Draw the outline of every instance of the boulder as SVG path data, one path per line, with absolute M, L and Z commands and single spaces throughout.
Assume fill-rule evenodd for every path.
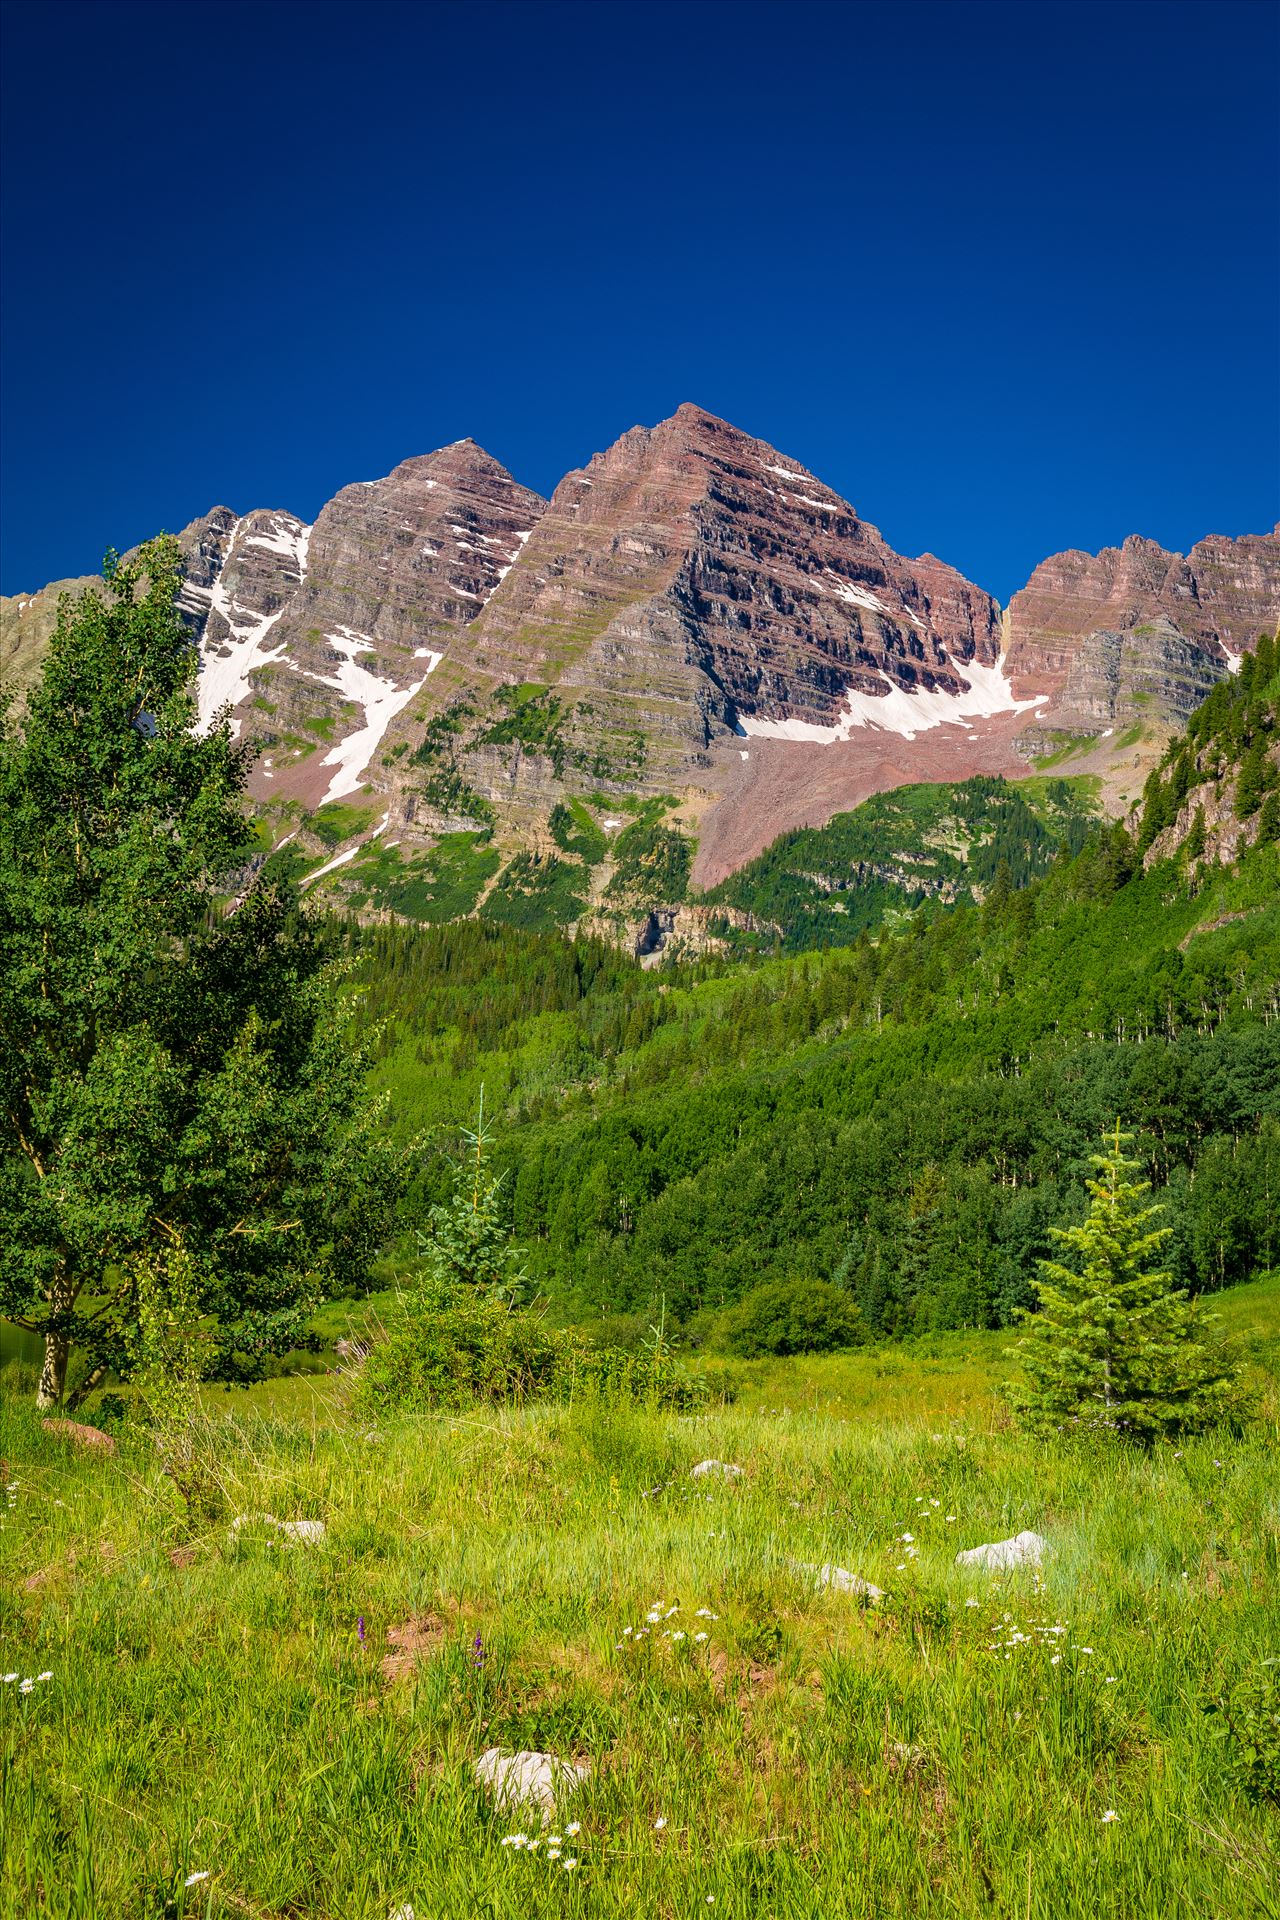
M 309 1519 L 282 1521 L 272 1515 L 263 1513 L 236 1516 L 231 1523 L 231 1532 L 233 1537 L 246 1527 L 262 1527 L 276 1532 L 284 1544 L 300 1543 L 310 1545 L 319 1545 L 327 1535 L 324 1521 Z
M 849 1593 L 873 1603 L 884 1597 L 884 1591 L 861 1577 L 839 1566 L 829 1563 L 816 1567 L 806 1563 L 801 1565 L 801 1570 L 814 1575 L 814 1585 L 818 1591 L 830 1590 L 845 1593 Z
M 590 1774 L 589 1763 L 567 1761 L 546 1753 L 523 1751 L 509 1754 L 496 1747 L 487 1750 L 475 1764 L 474 1772 L 477 1783 L 491 1794 L 498 1810 L 535 1806 L 541 1810 L 543 1824 L 548 1825 L 554 1817 L 557 1803 L 570 1797 Z
M 727 1481 L 744 1477 L 744 1470 L 736 1464 L 722 1462 L 714 1459 L 706 1459 L 695 1465 L 691 1470 L 691 1477 L 697 1479 L 716 1477 Z
M 1039 1566 L 1048 1546 L 1045 1540 L 1033 1531 L 1026 1530 L 1011 1538 L 997 1543 L 989 1543 L 958 1553 L 955 1562 L 956 1566 L 983 1568 L 990 1571 L 998 1571 L 1021 1565 Z
M 114 1437 L 94 1427 L 62 1418 L 50 1418 L 43 1421 L 44 1429 L 85 1451 L 97 1451 L 111 1456 L 117 1453 L 117 1443 Z

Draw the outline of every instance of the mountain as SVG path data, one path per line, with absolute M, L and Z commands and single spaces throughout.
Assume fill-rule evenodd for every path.
M 181 534 L 189 569 L 180 602 L 201 647 L 201 721 L 228 704 L 233 730 L 259 747 L 251 789 L 269 830 L 307 884 L 337 891 L 362 913 L 492 909 L 630 936 L 653 908 L 673 906 L 689 886 L 712 889 L 786 832 L 817 827 L 886 788 L 1055 769 L 1095 777 L 1112 812 L 1132 803 L 1169 736 L 1280 608 L 1280 535 L 1204 540 L 1185 559 L 1139 538 L 1097 556 L 1068 552 L 1043 563 L 1007 609 L 935 556 L 903 557 L 847 502 L 790 457 L 688 403 L 654 428 L 635 427 L 540 499 L 470 439 L 403 463 L 383 479 L 344 487 L 309 526 L 285 511 L 213 509 Z M 54 588 L 0 602 L 0 673 L 29 684 L 54 623 Z

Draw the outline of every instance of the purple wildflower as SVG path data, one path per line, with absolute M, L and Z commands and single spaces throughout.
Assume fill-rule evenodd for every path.
M 358 1618 L 357 1625 L 357 1633 L 359 1643 L 362 1649 L 366 1646 L 366 1633 L 365 1618 L 362 1613 Z
M 478 1629 L 473 1642 L 472 1655 L 472 1661 L 475 1668 L 480 1669 L 485 1665 L 485 1649 L 481 1633 Z

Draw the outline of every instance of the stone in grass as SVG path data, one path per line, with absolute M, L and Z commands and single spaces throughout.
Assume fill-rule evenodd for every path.
M 117 1450 L 117 1442 L 114 1437 L 94 1427 L 62 1418 L 46 1418 L 43 1423 L 43 1429 L 85 1451 L 95 1451 L 115 1456 Z
M 825 1563 L 820 1566 L 810 1563 L 792 1561 L 787 1563 L 793 1571 L 812 1577 L 815 1589 L 819 1591 L 829 1590 L 852 1594 L 873 1604 L 884 1597 L 884 1591 L 854 1573 L 831 1563 Z
M 233 1536 L 245 1527 L 260 1526 L 275 1530 L 286 1544 L 299 1543 L 309 1545 L 318 1545 L 325 1539 L 326 1529 L 323 1521 L 310 1519 L 282 1521 L 270 1514 L 260 1513 L 237 1516 L 233 1519 L 231 1529 Z
M 996 1571 L 1023 1565 L 1039 1566 L 1047 1548 L 1047 1542 L 1033 1531 L 1025 1530 L 1012 1538 L 996 1543 L 984 1544 L 957 1554 L 955 1564 L 961 1567 L 975 1567 Z
M 539 1807 L 544 1826 L 550 1824 L 555 1815 L 557 1802 L 568 1798 L 590 1774 L 589 1763 L 571 1762 L 545 1753 L 526 1751 L 509 1754 L 496 1747 L 487 1750 L 475 1764 L 474 1773 L 478 1784 L 492 1793 L 495 1805 L 500 1810 L 528 1806 Z
M 742 1478 L 745 1470 L 735 1464 L 722 1462 L 714 1459 L 706 1459 L 695 1465 L 691 1470 L 691 1477 L 697 1479 L 716 1477 L 726 1481 Z

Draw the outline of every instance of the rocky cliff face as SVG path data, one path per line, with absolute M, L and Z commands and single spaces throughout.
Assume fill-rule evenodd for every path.
M 851 506 L 795 461 L 701 409 L 687 404 L 654 428 L 633 428 L 541 500 L 470 440 L 406 461 L 382 480 L 344 487 L 309 527 L 285 511 L 215 509 L 182 533 L 188 568 L 180 602 L 199 642 L 201 720 L 229 706 L 234 730 L 259 745 L 253 793 L 293 833 L 300 813 L 343 798 L 365 807 L 364 834 L 423 847 L 438 832 L 473 825 L 541 849 L 557 802 L 602 797 L 588 840 L 614 805 L 673 796 L 672 821 L 701 837 L 694 879 L 710 885 L 789 827 L 818 824 L 876 791 L 911 781 L 1021 772 L 1056 728 L 1104 743 L 1136 722 L 1175 725 L 1280 608 L 1280 536 L 1205 540 L 1184 558 L 1137 537 L 1097 556 L 1065 552 L 1041 564 L 1003 618 L 992 598 L 933 555 L 904 559 Z M 54 621 L 56 589 L 0 602 L 0 672 L 29 680 Z
M 689 404 L 654 429 L 636 428 L 561 483 L 512 574 L 460 643 L 475 666 L 502 677 L 554 683 L 626 709 L 661 741 L 667 762 L 690 757 L 731 733 L 767 726 L 835 730 L 847 719 L 850 694 L 869 710 L 896 692 L 964 693 L 966 663 L 992 668 L 999 655 L 999 610 L 989 597 L 930 555 L 917 564 L 903 559 L 840 497 L 774 449 Z
M 1052 695 L 1048 717 L 1061 724 L 1117 719 L 1140 693 L 1148 717 L 1177 725 L 1263 630 L 1274 630 L 1280 605 L 1280 528 L 1269 535 L 1205 539 L 1185 557 L 1135 535 L 1096 556 L 1070 550 L 1042 562 L 1010 603 L 1005 622 L 1008 668 L 1017 683 Z

